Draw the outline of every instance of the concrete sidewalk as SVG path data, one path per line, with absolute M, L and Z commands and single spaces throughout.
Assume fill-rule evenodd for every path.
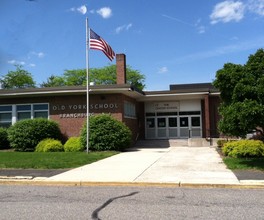
M 129 152 L 124 152 L 106 159 L 68 171 L 46 179 L 45 181 L 85 182 L 102 182 L 147 183 L 173 183 L 177 184 L 181 183 L 208 184 L 239 184 L 239 181 L 233 173 L 233 172 L 227 169 L 215 148 L 211 147 L 189 147 L 183 144 L 181 145 L 178 144 L 174 145 L 173 144 L 169 147 L 160 147 L 132 148 Z
M 188 186 L 195 187 L 231 187 L 264 188 L 264 179 L 258 180 L 239 180 L 231 170 L 227 169 L 215 147 L 189 147 L 186 140 L 160 141 L 145 141 L 133 148 L 129 148 L 127 151 L 99 161 L 94 163 L 64 172 L 58 170 L 58 174 L 49 177 L 41 176 L 18 176 L 13 179 L 7 176 L 7 179 L 1 178 L 1 183 L 6 184 L 26 184 L 49 185 L 73 185 L 77 186 L 86 185 L 109 185 L 113 184 L 120 185 L 170 185 L 184 187 Z

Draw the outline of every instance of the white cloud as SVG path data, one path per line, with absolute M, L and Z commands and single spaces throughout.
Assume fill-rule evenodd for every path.
M 202 25 L 201 24 L 201 19 L 198 19 L 196 23 L 195 22 L 195 26 L 199 34 L 201 34 L 205 33 L 206 27 Z
M 245 4 L 242 3 L 244 2 L 238 1 L 231 1 L 227 0 L 229 1 L 224 1 L 217 4 L 216 4 L 212 13 L 210 16 L 211 22 L 211 24 L 215 24 L 219 22 L 227 23 L 228 22 L 235 21 L 237 22 L 243 19 L 245 11 Z
M 132 27 L 132 23 L 128 23 L 130 24 L 127 24 L 120 26 L 115 29 L 115 32 L 118 34 L 122 31 L 126 30 L 127 31 Z
M 25 65 L 25 62 L 23 61 L 13 60 L 9 60 L 8 63 L 14 65 Z
M 264 0 L 249 0 L 248 3 L 248 5 L 247 6 L 249 11 L 256 14 L 263 16 L 264 16 Z
M 27 66 L 34 67 L 37 65 L 32 63 L 31 63 Z
M 78 12 L 84 15 L 87 13 L 87 7 L 84 5 L 81 6 L 77 8 L 74 7 L 69 10 L 73 12 Z
M 101 8 L 98 10 L 96 12 L 105 19 L 106 19 L 112 16 L 112 12 L 111 8 L 107 7 L 102 7 L 104 8 Z
M 36 56 L 39 58 L 42 58 L 46 55 L 42 52 L 34 52 L 34 51 L 30 53 Z
M 164 67 L 159 68 L 158 73 L 164 73 L 168 72 L 168 68 L 164 66 Z

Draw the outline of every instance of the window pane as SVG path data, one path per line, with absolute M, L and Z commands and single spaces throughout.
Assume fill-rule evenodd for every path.
M 31 110 L 31 105 L 17 105 L 17 111 L 22 111 Z
M 36 110 L 48 110 L 48 104 L 34 104 L 33 109 Z
M 12 113 L 0 113 L 0 122 L 9 122 L 10 121 L 11 123 L 12 119 Z
M 146 116 L 155 116 L 155 113 L 146 113 Z
M 133 103 L 125 102 L 124 105 L 124 110 L 125 116 L 130 117 L 136 117 L 135 105 Z
M 169 118 L 169 127 L 177 127 L 177 118 L 176 117 L 174 118 Z
M 181 117 L 180 120 L 180 127 L 188 127 L 188 117 Z
M 12 111 L 12 106 L 11 105 L 9 106 L 0 106 L 0 111 Z
M 30 119 L 31 117 L 31 113 L 29 112 L 18 112 L 17 115 L 17 120 Z
M 200 117 L 192 117 L 191 120 L 192 126 L 200 126 Z
M 158 118 L 158 127 L 166 127 L 166 118 Z
M 187 111 L 185 112 L 179 112 L 179 115 L 200 115 L 200 111 Z
M 153 118 L 147 118 L 146 120 L 147 124 L 146 122 L 148 128 L 154 128 L 155 126 L 155 119 Z
M 34 118 L 48 118 L 48 112 L 46 111 L 40 112 L 42 111 L 38 112 L 35 112 L 34 114 Z

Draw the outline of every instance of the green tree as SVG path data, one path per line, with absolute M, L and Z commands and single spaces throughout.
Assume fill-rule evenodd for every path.
M 52 75 L 47 79 L 47 82 L 44 82 L 39 86 L 44 87 L 58 87 L 65 86 L 66 83 L 65 82 L 64 78 L 60 76 L 56 76 Z
M 244 65 L 238 65 L 230 63 L 225 64 L 223 68 L 217 71 L 215 81 L 213 82 L 214 86 L 220 90 L 222 103 L 221 103 L 219 111 L 222 117 L 219 123 L 219 127 L 220 131 L 227 135 L 242 136 L 243 138 L 246 134 L 255 130 L 259 131 L 263 136 L 264 120 L 264 49 L 259 49 L 254 55 L 250 55 L 246 64 Z
M 61 77 L 57 76 L 52 76 L 48 78 L 47 82 L 44 82 L 40 85 L 43 87 L 65 86 L 82 85 L 86 85 L 86 69 L 77 69 L 75 70 L 65 70 L 65 71 Z M 102 68 L 93 68 L 89 69 L 89 80 L 90 82 L 94 82 L 98 85 L 103 85 L 116 84 L 116 65 L 109 65 Z M 144 82 L 145 80 L 145 76 L 141 74 L 138 70 L 133 70 L 129 65 L 126 70 L 127 72 L 127 82 L 135 86 L 139 89 L 143 90 L 145 86 Z
M 21 65 L 15 65 L 16 69 L 15 71 L 10 71 L 1 79 L 1 83 L 2 83 L 4 89 L 11 89 L 32 88 L 36 87 L 36 84 L 31 74 L 27 71 L 23 69 Z
M 107 85 L 108 84 L 116 84 L 116 65 L 110 65 L 100 69 L 96 68 L 90 69 L 90 81 L 100 85 L 101 84 Z M 141 74 L 138 70 L 134 70 L 129 66 L 127 66 L 126 71 L 127 77 L 127 81 L 128 83 L 133 85 L 139 89 L 143 90 L 145 87 L 145 83 L 144 85 L 145 80 L 145 76 Z

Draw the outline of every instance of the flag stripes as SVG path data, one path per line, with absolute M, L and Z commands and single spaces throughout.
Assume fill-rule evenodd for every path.
M 112 49 L 110 45 L 102 38 L 91 29 L 90 28 L 89 35 L 90 35 L 89 40 L 89 47 L 90 49 L 101 50 L 109 59 L 111 62 L 115 57 L 115 53 Z

